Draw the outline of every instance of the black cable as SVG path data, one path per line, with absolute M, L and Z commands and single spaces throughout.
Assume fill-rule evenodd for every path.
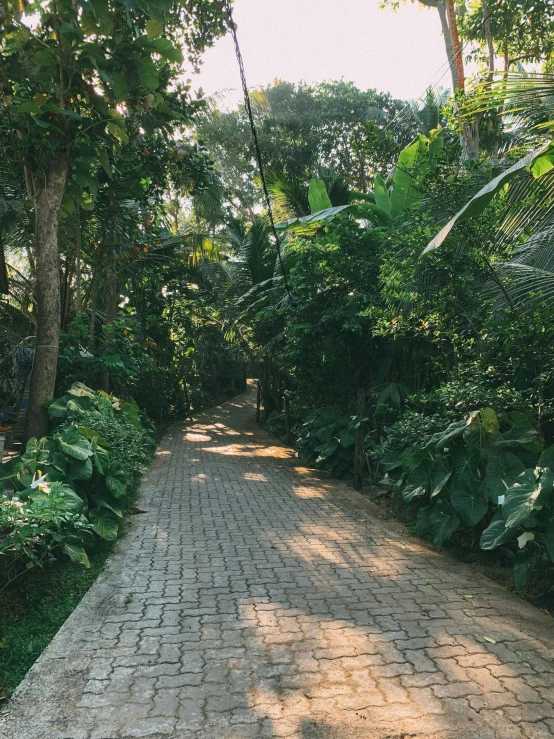
M 225 8 L 227 13 L 228 21 L 234 43 L 236 56 L 239 68 L 244 98 L 244 104 L 248 117 L 263 189 L 264 197 L 271 226 L 272 231 L 275 239 L 279 263 L 283 278 L 286 291 L 292 301 L 292 294 L 284 267 L 281 250 L 281 242 L 275 225 L 269 193 L 264 172 L 264 168 L 261 151 L 258 138 L 256 126 L 254 121 L 246 79 L 243 60 L 238 41 L 235 24 L 233 18 L 230 0 L 225 0 Z

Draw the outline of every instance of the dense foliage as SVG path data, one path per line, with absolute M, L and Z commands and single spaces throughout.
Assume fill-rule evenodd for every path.
M 151 446 L 151 421 L 184 416 L 222 396 L 244 389 L 247 369 L 260 380 L 265 419 L 271 429 L 295 441 L 300 456 L 337 475 L 349 474 L 362 458 L 365 479 L 382 487 L 437 546 L 454 537 L 469 547 L 499 548 L 514 565 L 515 585 L 524 585 L 536 570 L 551 583 L 553 552 L 554 337 L 552 299 L 554 292 L 554 146 L 552 142 L 552 13 L 547 3 L 505 2 L 489 16 L 486 2 L 455 8 L 451 0 L 423 2 L 439 12 L 452 77 L 454 96 L 427 91 L 420 106 L 342 80 L 310 84 L 279 81 L 250 93 L 279 237 L 275 240 L 262 195 L 248 118 L 241 106 L 229 111 L 192 93 L 184 72 L 197 68 L 202 51 L 228 28 L 224 2 L 189 1 L 167 2 L 39 0 L 37 3 L 2 3 L 0 141 L 6 154 L 0 165 L 0 358 L 2 409 L 16 414 L 27 379 L 31 381 L 24 454 L 4 468 L 1 535 L 8 580 L 62 552 L 84 565 L 94 537 L 116 537 L 129 483 L 146 468 Z M 483 78 L 471 86 L 463 66 L 468 56 L 482 66 Z M 543 66 L 544 73 L 521 73 L 525 62 Z M 494 74 L 500 58 L 504 74 Z
M 134 403 L 126 403 L 104 393 L 93 391 L 81 383 L 74 383 L 68 392 L 49 406 L 48 411 L 53 423 L 53 433 L 41 439 L 30 438 L 23 454 L 0 466 L 0 476 L 5 494 L 0 503 L 0 552 L 3 564 L 1 578 L 3 587 L 33 567 L 53 560 L 61 551 L 74 562 L 89 567 L 89 561 L 86 548 L 94 545 L 94 534 L 109 541 L 116 538 L 124 509 L 126 494 L 133 483 L 145 470 L 154 446 L 153 428 Z

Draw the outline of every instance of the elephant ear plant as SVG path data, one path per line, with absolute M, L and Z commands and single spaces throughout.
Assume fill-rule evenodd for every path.
M 0 480 L 4 492 L 0 500 L 0 555 L 3 559 L 7 583 L 27 569 L 63 553 L 76 563 L 89 566 L 85 546 L 94 546 L 95 535 L 111 541 L 117 537 L 129 487 L 146 466 L 154 447 L 153 428 L 147 420 L 142 418 L 136 404 L 123 402 L 104 393 L 93 391 L 81 383 L 76 383 L 64 395 L 49 406 L 49 415 L 58 425 L 50 435 L 39 440 L 33 438 L 28 441 L 24 454 L 0 466 Z M 127 447 L 129 458 L 142 462 L 134 470 L 123 464 L 120 450 Z M 112 446 L 95 427 L 108 428 L 112 439 L 120 441 Z
M 386 473 L 385 482 L 400 491 L 405 502 L 420 500 L 426 504 L 420 508 L 417 519 L 418 529 L 429 536 L 435 545 L 443 544 L 461 526 L 478 529 L 481 549 L 490 550 L 502 545 L 518 546 L 514 561 L 514 583 L 520 588 L 528 583 L 535 568 L 542 559 L 554 560 L 554 446 L 541 452 L 536 432 L 526 415 L 518 412 L 506 413 L 499 418 L 491 407 L 470 413 L 468 418 L 450 424 L 444 431 L 425 437 L 420 445 L 390 453 L 380 460 L 381 467 Z

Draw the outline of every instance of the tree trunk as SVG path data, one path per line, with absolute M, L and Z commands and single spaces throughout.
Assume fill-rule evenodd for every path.
M 117 281 L 115 254 L 114 246 L 110 245 L 107 250 L 106 259 L 106 307 L 106 324 L 111 326 L 115 322 L 117 311 L 118 302 Z
M 9 294 L 9 287 L 7 270 L 7 266 L 5 256 L 4 247 L 1 232 L 0 234 L 0 293 L 5 294 Z
M 479 158 L 480 148 L 479 129 L 479 125 L 482 118 L 482 114 L 478 114 L 471 122 L 465 123 L 462 134 L 463 158 L 464 161 L 477 161 Z
M 455 64 L 457 80 L 457 85 L 455 89 L 464 91 L 465 87 L 465 77 L 463 57 L 463 49 L 458 32 L 454 0 L 446 0 L 446 14 L 450 31 L 450 35 L 452 48 L 451 67 Z M 479 137 L 479 124 L 482 117 L 480 114 L 471 121 L 464 124 L 461 136 L 462 150 L 462 157 L 464 161 L 477 161 L 479 158 L 480 144 Z
M 446 4 L 442 2 L 438 2 L 436 6 L 439 14 L 446 52 L 451 74 L 453 90 L 454 91 L 459 87 L 457 66 L 454 60 L 454 55 L 450 30 L 448 24 L 446 8 Z
M 92 284 L 91 295 L 90 322 L 90 337 L 91 345 L 94 351 L 95 342 L 96 324 L 97 293 L 96 284 Z
M 116 265 L 115 260 L 115 248 L 113 242 L 107 246 L 106 253 L 106 274 L 105 297 L 105 314 L 107 334 L 106 337 L 106 348 L 109 348 L 111 342 L 110 337 L 110 331 L 109 327 L 113 325 L 116 318 L 118 302 Z M 103 377 L 102 381 L 104 392 L 109 393 L 109 373 L 105 371 Z M 113 235 L 115 239 L 115 228 Z
M 61 328 L 64 332 L 66 330 L 70 304 L 71 287 L 70 287 L 72 278 L 69 255 L 66 255 L 65 262 L 63 269 L 62 296 L 61 305 Z
M 31 173 L 29 178 L 32 188 L 31 196 L 35 207 L 35 237 L 36 289 L 38 317 L 35 358 L 33 368 L 27 416 L 26 433 L 27 438 L 34 437 L 40 438 L 48 433 L 48 414 L 42 403 L 53 400 L 54 395 L 61 323 L 60 284 L 60 270 L 58 246 L 58 226 L 59 214 L 66 181 L 69 162 L 69 154 L 67 149 L 60 149 L 52 158 L 46 175 L 36 172 Z
M 446 0 L 446 13 L 450 35 L 453 56 L 452 63 L 455 64 L 457 75 L 457 89 L 465 90 L 465 77 L 461 43 L 458 32 L 454 0 Z
M 78 201 L 75 202 L 76 224 L 75 247 L 75 312 L 78 316 L 81 312 L 81 264 L 82 240 L 82 227 L 80 213 L 80 205 Z
M 490 14 L 488 8 L 488 4 L 487 0 L 482 0 L 483 20 L 483 24 L 489 59 L 489 71 L 493 74 L 495 67 L 495 60 L 494 47 L 490 22 Z
M 290 404 L 290 400 L 289 395 L 287 391 L 285 391 L 284 396 L 284 405 L 285 425 L 286 443 L 291 446 L 293 442 L 292 433 L 291 423 Z

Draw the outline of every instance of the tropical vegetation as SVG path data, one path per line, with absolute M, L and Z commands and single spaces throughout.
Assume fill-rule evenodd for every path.
M 451 543 L 513 567 L 513 585 L 554 588 L 554 143 L 553 14 L 549 3 L 424 1 L 440 15 L 453 93 L 428 87 L 416 104 L 342 80 L 313 83 L 278 81 L 249 93 L 271 207 L 268 211 L 247 111 L 198 96 L 184 74 L 196 70 L 203 51 L 230 28 L 226 1 L 40 0 L 1 4 L 0 209 L 0 421 L 23 440 L 22 452 L 0 467 L 3 494 L 0 504 L 0 587 L 13 594 L 12 581 L 72 561 L 81 573 L 107 542 L 117 537 L 133 489 L 152 455 L 155 428 L 245 388 L 245 375 L 259 379 L 264 423 L 295 445 L 299 455 L 330 474 L 359 476 L 435 546 Z M 467 61 L 481 68 L 476 78 L 468 78 Z M 18 412 L 27 387 L 28 413 Z

